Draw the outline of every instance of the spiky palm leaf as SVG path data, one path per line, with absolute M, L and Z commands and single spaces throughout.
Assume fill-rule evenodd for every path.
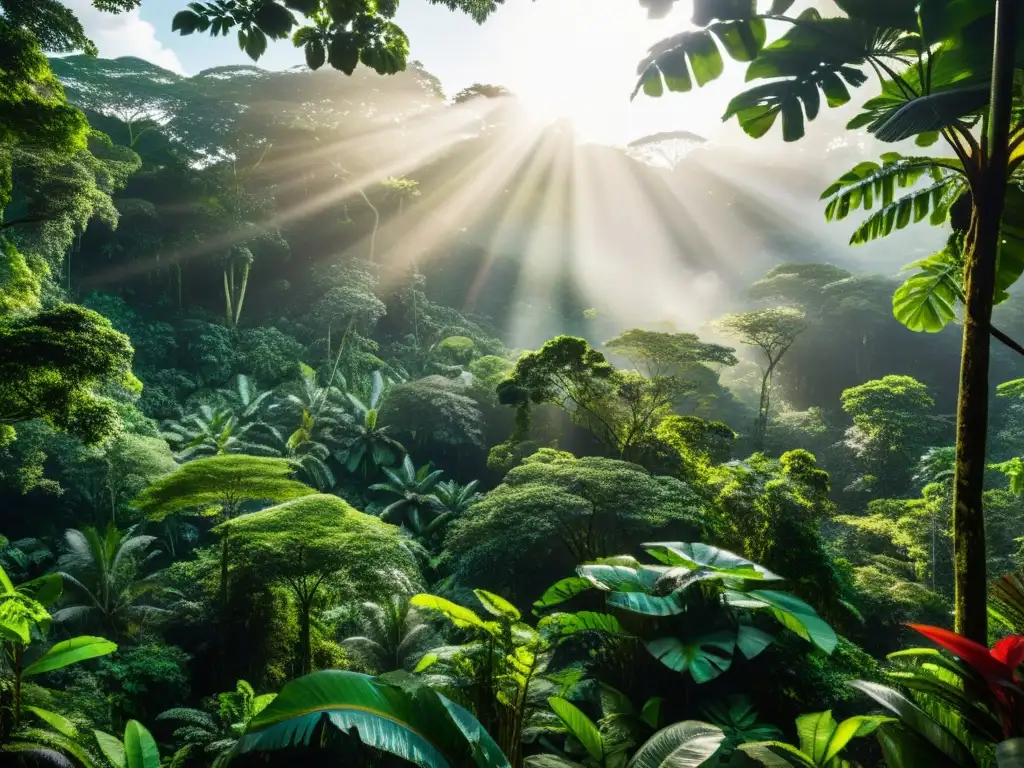
M 142 576 L 144 567 L 157 553 L 149 550 L 157 537 L 121 532 L 111 524 L 103 532 L 90 527 L 81 530 L 69 529 L 65 532 L 66 551 L 57 562 L 66 587 L 60 608 L 53 613 L 54 621 L 102 627 L 115 633 L 121 633 L 130 625 L 159 619 L 166 614 L 166 610 L 147 601 L 165 591 L 158 575 Z
M 211 406 L 204 404 L 196 412 L 185 417 L 180 422 L 168 421 L 163 424 L 161 434 L 176 451 L 175 458 L 179 461 L 187 461 L 200 457 L 236 453 L 244 453 L 252 455 L 267 455 L 268 451 L 259 439 L 260 432 L 279 436 L 276 428 L 264 422 L 255 420 L 244 424 L 228 409 L 214 410 Z
M 388 672 L 401 669 L 411 670 L 432 634 L 432 628 L 410 604 L 408 595 L 396 595 L 379 602 L 367 601 L 360 605 L 361 622 L 363 634 L 351 636 L 342 640 L 342 646 L 361 657 L 369 667 L 379 672 Z
M 406 525 L 415 535 L 423 535 L 432 521 L 445 510 L 443 504 L 433 492 L 443 474 L 441 471 L 431 471 L 428 464 L 416 470 L 410 456 L 406 455 L 401 466 L 397 472 L 389 468 L 382 468 L 389 482 L 373 484 L 370 489 L 398 496 L 396 500 L 382 511 L 381 518 L 389 522 Z

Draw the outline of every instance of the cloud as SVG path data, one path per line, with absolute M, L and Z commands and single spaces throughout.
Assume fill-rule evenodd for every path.
M 91 0 L 64 0 L 65 4 L 77 14 L 87 34 L 97 45 L 100 57 L 113 58 L 132 56 L 147 60 L 161 67 L 183 74 L 184 69 L 176 54 L 157 39 L 155 26 L 141 18 L 138 9 L 125 13 L 115 14 L 101 12 L 92 7 Z

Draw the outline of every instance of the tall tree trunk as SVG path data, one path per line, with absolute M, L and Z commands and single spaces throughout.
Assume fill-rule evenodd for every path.
M 243 267 L 242 279 L 236 301 L 236 305 L 233 326 L 237 328 L 239 322 L 248 282 L 251 266 L 247 261 Z
M 955 601 L 955 626 L 957 633 L 987 645 L 987 582 L 983 499 L 989 389 L 990 327 L 999 243 L 999 232 L 1006 188 L 1018 0 L 997 0 L 990 109 L 980 181 L 972 191 L 974 198 L 974 215 L 966 246 L 964 279 L 965 309 L 957 416 L 957 433 L 953 512 Z

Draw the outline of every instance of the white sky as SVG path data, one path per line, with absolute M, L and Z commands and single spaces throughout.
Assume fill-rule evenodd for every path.
M 396 20 L 411 39 L 412 55 L 441 80 L 449 95 L 477 81 L 508 86 L 543 117 L 570 117 L 583 139 L 619 144 L 652 132 L 683 129 L 706 135 L 718 132 L 726 96 L 737 89 L 719 80 L 709 90 L 654 99 L 639 96 L 635 102 L 629 102 L 637 64 L 650 44 L 687 27 L 689 3 L 681 2 L 669 18 L 651 22 L 636 0 L 510 0 L 483 25 L 423 0 L 404 0 Z M 115 17 L 92 10 L 89 0 L 65 0 L 77 12 L 105 58 L 135 55 L 189 75 L 215 65 L 251 63 L 237 47 L 234 35 L 212 39 L 205 35 L 182 37 L 170 31 L 172 15 L 186 6 L 186 0 L 143 0 L 141 10 Z M 273 43 L 259 65 L 276 70 L 302 63 L 302 54 L 287 41 Z M 742 70 L 734 65 L 729 80 L 739 83 Z

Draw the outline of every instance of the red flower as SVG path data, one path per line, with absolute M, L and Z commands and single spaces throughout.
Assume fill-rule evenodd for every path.
M 948 630 L 927 625 L 907 624 L 912 628 L 955 655 L 985 680 L 999 707 L 998 713 L 1007 739 L 1021 724 L 1021 718 L 1015 715 L 1022 702 L 1021 698 L 1024 693 L 1016 684 L 1020 679 L 1016 669 L 1024 662 L 1024 636 L 1012 635 L 999 641 L 991 650 L 982 645 Z

